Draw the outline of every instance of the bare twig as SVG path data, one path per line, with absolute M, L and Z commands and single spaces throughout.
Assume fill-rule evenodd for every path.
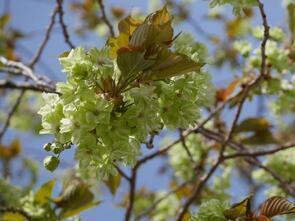
M 136 187 L 137 171 L 138 167 L 136 165 L 132 170 L 131 176 L 129 184 L 129 200 L 127 209 L 125 215 L 125 221 L 129 221 L 131 217 L 135 199 Z
M 217 161 L 211 168 L 205 177 L 200 181 L 195 190 L 191 196 L 185 203 L 181 212 L 177 220 L 181 221 L 186 213 L 189 207 L 199 195 L 201 192 L 206 183 L 214 173 L 215 171 L 224 160 L 224 152 L 232 137 L 234 133 L 235 127 L 237 123 L 241 113 L 243 106 L 244 103 L 251 89 L 257 85 L 266 74 L 266 55 L 265 48 L 267 41 L 269 37 L 269 28 L 266 15 L 264 11 L 263 4 L 258 0 L 257 0 L 259 3 L 259 7 L 261 15 L 263 20 L 264 32 L 264 38 L 261 44 L 261 60 L 262 58 L 261 65 L 260 76 L 251 84 L 246 85 L 242 92 L 241 97 L 235 117 L 229 133 L 227 137 L 223 142 L 221 148 L 220 147 L 219 157 Z
M 10 74 L 19 75 L 23 76 L 34 81 L 36 84 L 43 85 L 43 84 L 46 85 L 51 82 L 49 79 L 45 79 L 48 81 L 46 82 L 43 80 L 47 77 L 43 76 L 39 76 L 33 72 L 33 70 L 29 67 L 21 62 L 11 61 L 13 60 L 8 60 L 5 58 L 1 56 L 0 57 L 0 63 L 2 64 L 0 67 L 0 71 L 7 72 Z
M 181 129 L 179 129 L 179 134 L 183 148 L 184 148 L 192 164 L 194 165 L 196 164 L 194 160 L 193 156 L 188 147 L 186 144 L 185 138 L 184 138 L 183 134 L 183 130 Z
M 115 35 L 113 27 L 110 22 L 108 18 L 107 17 L 105 10 L 105 7 L 103 3 L 103 0 L 97 0 L 97 2 L 101 10 L 102 15 L 102 19 L 107 26 L 110 32 L 110 34 L 113 38 Z
M 50 86 L 51 85 L 43 85 L 45 84 L 39 85 L 31 84 L 27 82 L 21 83 L 15 83 L 11 81 L 7 80 L 0 80 L 0 88 L 9 89 L 29 90 L 34 91 L 42 92 L 53 93 L 59 94 L 59 93 L 55 91 L 55 88 Z
M 68 32 L 67 27 L 65 24 L 63 16 L 64 16 L 63 5 L 63 0 L 58 0 L 56 1 L 58 5 L 59 18 L 59 22 L 61 26 L 65 42 L 67 43 L 69 47 L 73 49 L 74 48 L 75 48 L 74 44 L 71 42 L 70 37 Z
M 248 87 L 246 87 L 242 98 L 238 105 L 236 114 L 232 124 L 231 128 L 227 137 L 223 142 L 219 152 L 219 156 L 218 159 L 215 164 L 213 164 L 208 173 L 203 177 L 201 179 L 196 185 L 196 187 L 191 195 L 184 204 L 181 212 L 177 219 L 178 221 L 182 221 L 190 206 L 199 196 L 205 185 L 210 178 L 221 164 L 223 163 L 224 159 L 224 152 L 226 148 L 226 147 L 231 139 L 242 110 L 244 102 L 245 102 L 248 92 L 249 92 Z
M 58 5 L 56 5 L 50 18 L 50 22 L 45 34 L 45 36 L 42 42 L 35 55 L 32 59 L 29 65 L 29 66 L 32 70 L 36 64 L 39 60 L 43 51 L 49 39 L 51 31 L 53 27 L 55 22 L 55 18 L 58 11 Z M 23 88 L 22 90 L 18 96 L 15 103 L 9 112 L 6 118 L 3 126 L 0 132 L 0 144 L 5 133 L 9 126 L 11 118 L 17 109 L 25 93 L 25 91 Z M 30 78 L 26 77 L 25 81 L 26 81 Z
M 129 182 L 130 182 L 131 178 L 122 170 L 121 169 L 120 167 L 115 164 L 114 165 L 119 174 Z
M 52 30 L 55 23 L 55 19 L 58 12 L 59 7 L 60 6 L 56 5 L 50 18 L 50 22 L 45 34 L 45 36 L 35 55 L 31 61 L 29 65 L 29 67 L 33 69 L 33 68 L 35 65 L 39 60 L 45 48 L 46 44 L 47 44 L 50 37 L 50 34 Z
M 15 103 L 9 112 L 5 119 L 4 126 L 3 126 L 1 131 L 0 134 L 0 144 L 1 142 L 3 137 L 10 124 L 10 121 L 13 115 L 16 111 L 18 107 L 25 92 L 25 90 L 22 90 L 17 98 Z
M 178 186 L 172 189 L 166 193 L 161 197 L 155 201 L 153 203 L 150 207 L 141 213 L 137 216 L 135 217 L 135 221 L 140 221 L 144 217 L 151 213 L 163 200 L 167 199 L 170 195 L 174 194 L 180 190 L 185 187 L 193 181 L 191 180 L 184 182 Z
M 287 181 L 286 181 L 277 174 L 274 171 L 262 164 L 255 158 L 257 156 L 253 156 L 245 157 L 245 161 L 250 164 L 260 168 L 262 169 L 271 175 L 274 179 L 278 181 L 283 190 L 293 196 L 295 196 L 295 189 L 291 188 L 289 186 Z M 207 129 L 201 128 L 197 131 L 200 133 L 204 136 L 208 138 L 216 141 L 221 143 L 224 142 L 225 138 L 221 135 L 212 131 L 211 131 Z M 232 140 L 231 139 L 228 143 L 229 146 L 234 149 L 238 151 L 245 151 L 247 148 L 243 145 Z M 294 146 L 293 144 L 292 144 L 284 146 L 287 148 L 278 147 L 282 150 L 290 148 Z M 269 153 L 265 152 L 267 156 L 267 154 Z M 232 159 L 234 158 L 229 158 Z
M 269 27 L 266 14 L 264 10 L 264 7 L 263 2 L 262 4 L 260 0 L 257 0 L 258 4 L 259 4 L 259 8 L 263 23 L 264 31 L 264 37 L 261 43 L 261 75 L 264 76 L 267 74 L 266 71 L 266 61 L 267 57 L 266 52 L 266 44 L 269 38 L 270 37 L 269 32 L 270 27 Z
M 295 143 L 292 144 L 284 146 L 280 146 L 270 150 L 264 150 L 252 152 L 239 152 L 225 156 L 224 157 L 225 159 L 229 159 L 241 157 L 256 157 L 268 155 L 272 154 L 295 147 Z

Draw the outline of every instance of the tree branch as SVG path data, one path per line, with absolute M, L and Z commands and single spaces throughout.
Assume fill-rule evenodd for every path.
M 187 200 L 184 204 L 183 208 L 177 220 L 182 221 L 190 206 L 199 196 L 204 187 L 206 183 L 214 173 L 216 171 L 220 164 L 222 164 L 225 159 L 224 158 L 224 153 L 228 144 L 232 137 L 237 123 L 241 114 L 242 109 L 248 93 L 249 91 L 248 86 L 246 86 L 242 95 L 242 98 L 239 103 L 237 109 L 237 111 L 230 130 L 227 137 L 222 143 L 222 145 L 220 149 L 218 159 L 215 164 L 211 167 L 208 173 L 202 178 L 201 179 L 191 196 Z
M 41 84 L 43 85 L 37 85 L 31 84 L 27 82 L 21 83 L 15 83 L 11 81 L 7 80 L 0 80 L 0 88 L 9 89 L 29 90 L 33 91 L 42 92 L 53 93 L 59 94 L 61 93 L 56 92 L 54 87 L 50 87 L 52 86 Z
M 29 67 L 33 69 L 35 65 L 39 60 L 45 48 L 45 47 L 49 40 L 51 31 L 52 31 L 53 27 L 55 23 L 55 19 L 57 14 L 59 10 L 59 5 L 57 4 L 54 9 L 52 15 L 51 13 L 50 22 L 48 26 L 46 31 L 45 36 L 35 55 L 31 61 L 29 65 Z
M 65 42 L 66 42 L 71 49 L 75 48 L 74 44 L 71 42 L 70 37 L 68 33 L 67 27 L 64 22 L 63 16 L 64 16 L 63 6 L 62 3 L 63 5 L 63 0 L 58 0 L 56 1 L 58 5 L 59 18 L 59 22 L 61 26 Z
M 97 0 L 97 2 L 101 10 L 102 14 L 102 19 L 107 26 L 110 32 L 110 34 L 113 38 L 115 35 L 113 27 L 110 22 L 108 18 L 107 17 L 105 10 L 105 7 L 103 3 L 103 0 Z
M 265 76 L 267 74 L 266 71 L 266 61 L 267 57 L 266 52 L 266 44 L 269 38 L 270 38 L 269 31 L 270 27 L 269 27 L 266 14 L 264 10 L 264 7 L 263 2 L 262 4 L 260 0 L 257 0 L 259 8 L 259 9 L 262 19 L 264 30 L 264 37 L 261 44 L 261 73 L 259 73 L 263 76 Z
M 264 150 L 252 152 L 239 152 L 225 156 L 224 157 L 225 159 L 229 159 L 241 157 L 258 157 L 262 156 L 269 155 L 282 151 L 293 148 L 295 147 L 295 143 L 292 144 L 284 146 L 280 146 L 270 150 Z
M 132 170 L 131 179 L 130 177 L 129 186 L 129 200 L 127 209 L 125 215 L 125 221 L 129 221 L 131 218 L 133 208 L 135 199 L 136 187 L 137 171 L 138 167 L 136 165 Z
M 58 5 L 56 5 L 56 6 L 54 9 L 50 18 L 50 22 L 46 31 L 45 36 L 35 55 L 32 59 L 29 65 L 29 68 L 33 69 L 36 64 L 39 60 L 44 49 L 49 39 L 50 35 L 51 32 L 55 22 L 55 18 L 58 11 Z M 25 93 L 25 91 L 23 88 L 20 93 L 16 99 L 16 101 L 15 103 L 9 112 L 4 123 L 4 125 L 1 130 L 0 133 L 0 144 L 1 142 L 3 137 L 9 126 L 11 118 L 17 109 Z M 30 77 L 26 77 L 25 81 L 27 81 L 29 78 Z

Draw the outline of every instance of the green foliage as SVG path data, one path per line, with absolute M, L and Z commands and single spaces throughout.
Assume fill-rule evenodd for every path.
M 12 117 L 10 123 L 10 127 L 12 128 L 23 132 L 32 131 L 35 133 L 39 133 L 41 129 L 41 118 L 37 113 L 38 109 L 39 109 L 42 102 L 42 96 L 39 94 L 32 92 L 26 92 L 26 93 L 23 97 L 16 111 Z M 9 97 L 8 95 L 6 99 L 3 99 L 5 106 L 7 106 L 13 103 L 15 103 L 18 95 L 18 93 L 11 92 Z M 5 112 L 0 112 L 0 122 L 3 123 L 6 117 Z
M 256 0 L 238 0 L 240 1 L 232 0 L 212 0 L 210 3 L 210 7 L 216 7 L 218 5 L 231 4 L 233 6 L 233 10 L 234 14 L 239 15 L 241 15 L 243 9 L 246 8 L 252 7 L 257 5 L 258 4 Z
M 248 57 L 252 49 L 251 43 L 250 43 L 246 41 L 236 41 L 233 46 L 234 46 L 234 47 L 238 52 L 239 50 L 239 53 L 245 57 Z
M 18 188 L 6 183 L 0 182 L 1 190 L 5 190 L 8 196 L 6 200 L 5 194 L 1 192 L 1 200 L 3 200 L 0 205 L 10 208 L 17 208 L 27 214 L 32 221 L 42 221 L 46 220 L 51 221 L 55 221 L 66 220 L 66 218 L 71 218 L 85 210 L 98 205 L 98 202 L 94 202 L 94 196 L 87 185 L 78 178 L 69 176 L 66 179 L 67 181 L 63 187 L 63 190 L 57 198 L 53 198 L 52 194 L 55 183 L 55 179 L 45 183 L 34 193 L 32 190 L 28 192 L 23 192 Z M 21 218 L 21 213 L 15 212 L 14 213 L 6 212 L 0 215 L 1 220 L 15 221 Z
M 212 199 L 212 200 L 202 203 L 197 214 L 190 219 L 190 221 L 227 221 L 224 216 L 223 213 L 223 212 L 227 206 L 227 204 L 215 199 Z
M 172 148 L 173 149 L 169 152 L 169 156 L 170 164 L 174 170 L 175 170 L 174 175 L 182 180 L 188 180 L 192 179 L 195 175 L 195 173 L 192 167 L 195 166 L 191 164 L 190 159 L 186 151 L 184 146 L 181 143 Z M 210 151 L 206 147 L 202 142 L 201 138 L 198 135 L 192 134 L 190 135 L 189 135 L 185 142 L 185 144 L 188 149 L 193 157 L 194 162 L 197 164 L 209 153 L 206 152 Z
M 290 150 L 286 150 L 276 154 L 276 155 L 271 156 L 267 157 L 267 161 L 265 163 L 266 166 L 268 166 L 275 172 L 281 176 L 285 179 L 291 181 L 294 179 L 295 165 L 294 159 L 295 155 L 295 153 L 291 148 Z M 274 182 L 276 181 L 272 179 L 268 179 L 271 177 L 260 170 L 258 170 L 254 172 L 254 176 L 260 180 L 266 182 Z

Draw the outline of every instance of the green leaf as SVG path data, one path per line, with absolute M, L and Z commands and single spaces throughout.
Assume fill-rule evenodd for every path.
M 74 216 L 82 212 L 83 211 L 96 206 L 100 204 L 100 201 L 96 202 L 91 202 L 76 208 L 65 210 L 61 213 L 60 217 L 64 219 L 67 218 Z
M 293 3 L 289 4 L 287 7 L 288 11 L 288 15 L 289 27 L 290 30 L 293 35 L 295 34 L 295 4 Z
M 269 129 L 270 127 L 270 125 L 267 119 L 263 118 L 248 118 L 243 121 L 236 127 L 235 132 L 252 132 L 265 131 Z
M 27 219 L 21 214 L 17 212 L 6 212 L 3 214 L 4 215 L 0 217 L 1 219 L 1 221 L 26 221 Z
M 199 72 L 203 64 L 195 62 L 196 61 L 191 60 L 188 56 L 170 51 L 169 49 L 163 48 L 158 52 L 158 55 L 156 59 L 155 58 L 156 61 L 152 68 L 148 78 L 152 80 L 157 80 L 164 79 L 183 74 L 190 72 Z
M 248 197 L 242 201 L 231 206 L 230 208 L 223 211 L 224 216 L 228 219 L 232 220 L 236 220 L 237 218 L 247 216 L 251 211 L 250 212 L 251 207 L 250 203 L 251 203 L 252 196 L 250 196 Z
M 252 135 L 246 137 L 242 139 L 241 140 L 242 143 L 249 145 L 262 145 L 277 144 L 278 142 L 277 140 L 272 133 L 271 130 L 266 130 L 264 131 L 260 131 L 256 132 Z
M 132 81 L 137 78 L 140 72 L 150 67 L 155 62 L 152 60 L 147 60 L 144 58 L 144 54 L 143 52 L 133 51 L 127 51 L 129 52 L 124 52 L 119 54 L 117 59 L 117 63 L 119 68 L 121 71 L 121 77 L 124 84 Z
M 226 205 L 219 200 L 215 199 L 213 199 L 206 202 L 202 202 L 202 203 L 196 216 L 193 217 L 189 220 L 194 221 L 227 221 L 222 213 L 225 208 Z
M 162 9 L 155 12 L 147 16 L 143 24 L 139 25 L 134 32 L 130 40 L 130 45 L 134 47 L 143 47 L 147 49 L 150 46 L 154 44 L 170 44 L 173 38 L 173 29 L 171 25 L 172 19 L 172 18 L 165 5 Z
M 59 55 L 58 58 L 64 58 L 68 57 L 71 51 L 65 51 Z
M 43 184 L 40 189 L 36 192 L 35 197 L 35 199 L 38 203 L 43 204 L 48 203 L 52 193 L 53 188 L 55 184 L 55 179 L 53 179 Z
M 78 178 L 76 177 L 70 179 L 65 183 L 64 184 L 63 189 L 59 197 L 55 198 L 54 201 L 57 207 L 61 209 L 60 216 L 65 218 L 66 217 L 72 216 L 86 209 L 94 206 L 98 204 L 98 202 L 93 202 L 94 198 L 94 197 L 93 193 L 89 190 L 89 186 L 87 185 Z
M 4 28 L 8 23 L 9 22 L 11 17 L 10 14 L 7 13 L 3 15 L 0 17 L 0 28 L 1 30 L 4 29 Z
M 112 195 L 116 195 L 115 194 L 117 190 L 120 185 L 121 181 L 121 175 L 119 174 L 115 175 L 109 175 L 107 180 L 104 182 L 112 194 Z
M 116 38 L 112 37 L 109 38 L 107 43 L 110 47 L 109 55 L 110 57 L 115 59 L 117 56 L 117 52 L 120 48 L 128 46 L 129 40 L 129 36 L 124 33 L 119 33 L 121 34 L 117 37 Z
M 118 24 L 118 29 L 120 33 L 123 33 L 127 35 L 127 36 L 131 36 L 134 31 L 142 22 L 143 21 L 135 19 L 130 16 L 127 17 L 121 20 Z

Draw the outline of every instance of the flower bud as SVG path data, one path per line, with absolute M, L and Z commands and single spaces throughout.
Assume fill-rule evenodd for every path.
M 51 149 L 52 144 L 50 143 L 46 143 L 45 145 L 44 143 L 43 149 L 48 152 L 52 150 Z
M 58 167 L 59 163 L 59 159 L 57 157 L 53 156 L 47 156 L 44 160 L 44 167 L 48 170 L 52 172 Z

